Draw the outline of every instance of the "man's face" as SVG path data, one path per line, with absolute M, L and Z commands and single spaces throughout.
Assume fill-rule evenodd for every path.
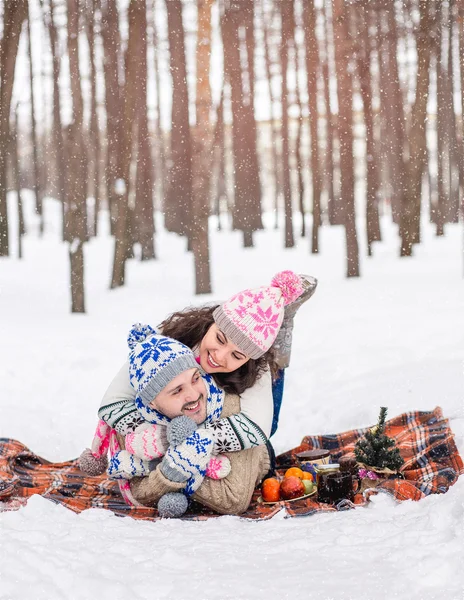
M 178 416 L 185 415 L 191 418 L 198 424 L 202 423 L 206 418 L 206 404 L 207 396 L 206 387 L 198 369 L 192 368 L 182 373 L 173 379 L 156 397 L 149 405 L 171 419 Z

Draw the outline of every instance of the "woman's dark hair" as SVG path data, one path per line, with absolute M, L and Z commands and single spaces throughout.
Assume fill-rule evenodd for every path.
M 160 326 L 163 335 L 173 338 L 193 349 L 199 344 L 210 327 L 214 322 L 213 313 L 217 306 L 193 307 L 174 313 L 162 322 Z M 274 361 L 274 353 L 271 349 L 258 359 L 250 359 L 238 369 L 230 373 L 216 373 L 212 374 L 217 384 L 227 392 L 241 394 L 247 389 L 252 387 L 266 369 L 270 367 L 273 377 L 278 369 Z

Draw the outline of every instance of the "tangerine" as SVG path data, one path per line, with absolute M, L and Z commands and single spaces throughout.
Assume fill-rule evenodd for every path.
M 280 499 L 280 483 L 277 479 L 273 478 L 269 478 L 263 481 L 262 488 L 262 497 L 265 502 L 278 502 Z
M 314 481 L 314 476 L 309 472 L 303 472 L 302 480 L 307 480 Z
M 285 478 L 290 477 L 296 477 L 300 479 L 303 479 L 304 473 L 301 468 L 295 467 L 291 467 L 286 471 L 284 476 Z

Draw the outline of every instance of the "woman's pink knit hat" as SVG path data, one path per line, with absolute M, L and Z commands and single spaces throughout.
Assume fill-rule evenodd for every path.
M 236 344 L 246 355 L 253 359 L 257 359 L 267 352 L 273 344 L 281 326 L 284 316 L 284 307 L 293 302 L 304 292 L 299 275 L 289 270 L 280 272 L 274 276 L 270 285 L 250 290 L 245 290 L 233 296 L 214 311 L 213 317 L 218 327 L 222 330 L 229 340 Z

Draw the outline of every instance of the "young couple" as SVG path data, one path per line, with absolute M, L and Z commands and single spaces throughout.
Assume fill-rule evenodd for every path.
M 239 514 L 247 509 L 255 487 L 271 469 L 273 453 L 268 438 L 275 432 L 282 399 L 284 375 L 290 356 L 293 319 L 297 309 L 315 292 L 317 282 L 314 278 L 285 271 L 276 275 L 269 286 L 240 292 L 219 306 L 194 308 L 173 314 L 155 330 L 148 326 L 134 325 L 129 334 L 129 358 L 108 388 L 98 412 L 100 420 L 92 448 L 81 455 L 80 468 L 90 474 L 98 474 L 107 464 L 100 459 L 110 450 L 109 476 L 119 480 L 121 491 L 128 503 L 157 506 L 161 516 L 180 516 L 186 510 L 189 496 L 222 514 Z

